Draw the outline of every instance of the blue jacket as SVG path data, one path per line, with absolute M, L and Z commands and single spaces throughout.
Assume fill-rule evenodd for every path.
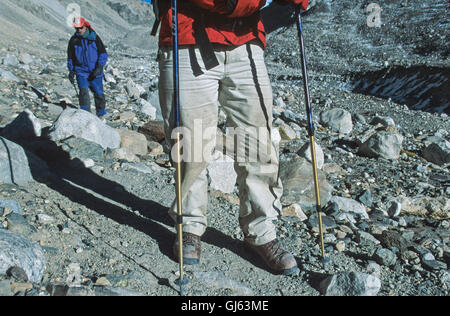
M 90 32 L 88 36 L 83 36 L 76 33 L 73 35 L 69 42 L 68 49 L 68 61 L 67 63 L 69 71 L 76 71 L 77 76 L 88 77 L 94 70 L 98 66 L 104 67 L 108 59 L 108 56 L 104 45 L 100 38 L 93 30 L 89 30 Z M 103 71 L 97 78 L 103 77 Z

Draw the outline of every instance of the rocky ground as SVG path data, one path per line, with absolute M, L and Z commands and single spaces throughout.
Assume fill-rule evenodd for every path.
M 243 247 L 238 221 L 239 200 L 231 160 L 213 162 L 210 168 L 209 227 L 203 238 L 203 255 L 199 266 L 185 266 L 188 282 L 187 295 L 312 296 L 321 295 L 448 296 L 450 289 L 449 255 L 450 135 L 448 81 L 448 22 L 444 17 L 449 4 L 444 1 L 393 1 L 380 3 L 381 27 L 369 27 L 367 23 L 369 1 L 343 1 L 317 0 L 303 21 L 320 171 L 320 185 L 324 216 L 326 254 L 333 261 L 324 267 L 321 263 L 311 170 L 308 157 L 303 88 L 296 29 L 288 7 L 270 7 L 263 12 L 269 33 L 266 59 L 274 90 L 275 142 L 279 143 L 281 163 L 280 173 L 285 189 L 282 200 L 284 207 L 276 224 L 281 243 L 296 256 L 300 269 L 299 275 L 288 277 L 273 274 Z M 134 1 L 97 1 L 95 8 L 86 1 L 79 2 L 106 43 L 110 59 L 106 70 L 105 83 L 109 113 L 106 124 L 86 112 L 78 111 L 75 90 L 67 79 L 65 52 L 71 30 L 64 25 L 66 1 L 4 1 L 0 6 L 1 43 L 0 58 L 0 225 L 0 294 L 36 296 L 63 295 L 137 295 L 176 296 L 178 266 L 171 249 L 175 234 L 167 210 L 175 196 L 174 171 L 164 150 L 157 88 L 156 39 L 148 36 L 153 14 Z M 221 127 L 226 128 L 226 120 L 221 116 Z

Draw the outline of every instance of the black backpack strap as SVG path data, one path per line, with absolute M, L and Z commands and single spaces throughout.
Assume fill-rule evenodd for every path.
M 160 22 L 160 20 L 156 19 L 153 25 L 153 27 L 151 32 L 151 36 L 156 36 L 159 28 Z
M 151 32 L 151 36 L 156 36 L 160 23 L 160 11 L 159 0 L 153 0 L 153 9 L 155 17 L 155 21 Z
M 194 30 L 194 36 L 196 40 L 206 69 L 209 70 L 219 65 L 217 58 L 214 52 L 213 46 L 209 39 L 205 29 L 204 17 L 204 13 L 200 13 L 195 21 L 193 26 Z

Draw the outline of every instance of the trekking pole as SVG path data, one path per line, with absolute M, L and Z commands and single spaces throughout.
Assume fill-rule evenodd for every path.
M 80 97 L 78 89 L 76 84 L 74 83 L 72 83 L 73 86 L 75 90 L 78 101 Z M 65 103 L 67 104 L 64 105 L 67 105 L 73 108 L 77 109 L 79 108 L 75 105 Z M 64 106 L 63 104 L 63 107 L 65 110 Z
M 79 94 L 78 89 L 75 83 L 72 83 L 73 86 L 75 90 L 77 96 L 79 99 Z
M 310 138 L 310 142 L 312 161 L 314 182 L 315 190 L 316 204 L 316 208 L 318 216 L 321 247 L 322 259 L 322 263 L 324 266 L 331 260 L 327 258 L 326 259 L 325 254 L 323 232 L 323 228 L 321 210 L 321 203 L 320 198 L 318 178 L 317 163 L 315 147 L 314 134 L 314 128 L 309 93 L 307 72 L 306 65 L 306 60 L 304 46 L 302 27 L 302 21 L 301 17 L 300 6 L 296 7 L 297 21 L 297 25 L 300 49 L 302 66 L 302 72 L 303 78 L 305 99 L 307 119 L 307 125 L 308 133 Z
M 171 6 L 172 12 L 172 26 L 173 48 L 173 79 L 174 91 L 175 119 L 175 123 L 177 130 L 176 136 L 177 142 L 176 181 L 177 214 L 177 218 L 176 222 L 177 226 L 178 241 L 179 247 L 178 251 L 179 263 L 179 277 L 175 283 L 180 286 L 180 295 L 185 296 L 184 286 L 189 282 L 184 276 L 183 267 L 183 239 L 182 224 L 183 220 L 182 213 L 182 203 L 181 180 L 181 162 L 180 133 L 178 128 L 181 126 L 180 121 L 180 99 L 179 76 L 179 66 L 178 43 L 178 0 L 172 0 Z

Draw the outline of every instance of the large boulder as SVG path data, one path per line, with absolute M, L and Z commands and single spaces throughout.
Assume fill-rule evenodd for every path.
M 393 159 L 394 160 L 399 158 L 400 154 L 402 148 L 403 136 L 394 132 L 380 131 L 371 136 L 368 140 L 361 145 L 358 151 L 359 154 L 370 157 L 377 158 Z
M 49 134 L 50 139 L 56 142 L 59 141 L 64 140 L 70 137 L 78 137 L 101 145 L 104 149 L 109 148 L 120 148 L 121 139 L 119 133 L 111 127 L 105 124 L 98 118 L 94 115 L 84 110 L 70 109 L 66 109 L 61 114 L 55 123 L 50 129 Z
M 335 108 L 328 111 L 325 111 L 320 114 L 320 123 L 328 127 L 332 130 L 341 134 L 348 134 L 352 132 L 353 126 L 351 115 L 348 111 L 339 108 Z
M 29 280 L 34 283 L 40 283 L 42 279 L 45 268 L 46 260 L 42 248 L 37 244 L 32 242 L 20 235 L 4 229 L 0 229 L 0 275 L 6 273 L 11 267 L 21 267 L 25 272 Z
M 0 136 L 0 182 L 9 183 L 24 184 L 33 180 L 30 168 L 30 164 L 27 155 L 22 147 Z

